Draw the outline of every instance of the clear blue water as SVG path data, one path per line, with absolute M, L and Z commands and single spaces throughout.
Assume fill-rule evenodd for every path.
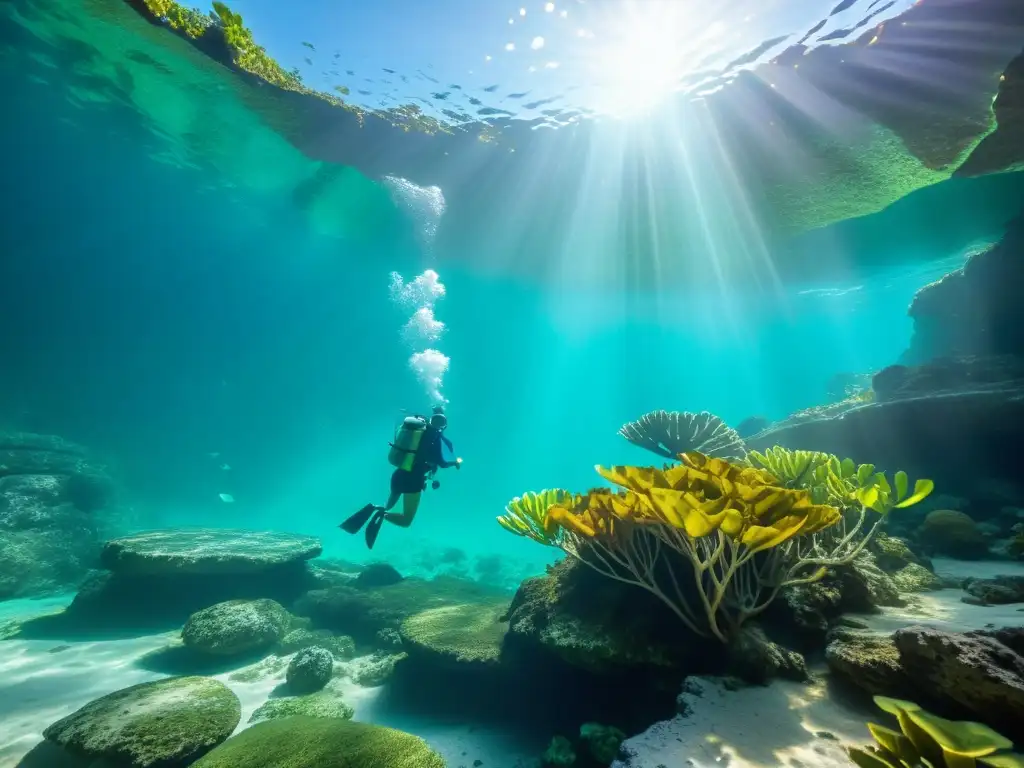
M 733 424 L 755 414 L 772 419 L 826 401 L 826 385 L 833 373 L 874 371 L 898 359 L 911 334 L 906 309 L 916 290 L 962 261 L 965 242 L 989 237 L 992 224 L 965 225 L 949 249 L 913 240 L 929 217 L 912 206 L 805 236 L 798 248 L 824 250 L 823 259 L 851 262 L 848 279 L 819 284 L 590 285 L 572 278 L 603 258 L 602 270 L 628 269 L 632 254 L 564 249 L 556 278 L 532 279 L 490 253 L 516 244 L 477 242 L 472 260 L 438 251 L 429 234 L 444 218 L 355 173 L 343 174 L 334 191 L 311 206 L 298 204 L 290 188 L 317 167 L 250 117 L 236 113 L 236 142 L 193 124 L 197 156 L 211 164 L 198 169 L 167 161 L 166 153 L 182 147 L 122 104 L 91 105 L 72 76 L 39 64 L 48 54 L 44 44 L 35 58 L 7 50 L 2 85 L 18 113 L 3 123 L 5 224 L 3 234 L 3 418 L 11 427 L 63 434 L 109 456 L 131 491 L 139 526 L 203 524 L 283 528 L 320 535 L 329 554 L 361 559 L 362 543 L 342 537 L 335 526 L 345 515 L 387 492 L 387 443 L 403 411 L 422 412 L 429 399 L 411 370 L 400 332 L 409 315 L 388 299 L 392 270 L 408 279 L 434 268 L 447 291 L 434 310 L 447 329 L 437 347 L 451 359 L 442 390 L 449 403 L 449 434 L 466 465 L 443 473 L 441 490 L 428 492 L 414 530 L 385 532 L 375 554 L 400 561 L 446 545 L 483 555 L 501 554 L 516 577 L 535 570 L 553 554 L 508 536 L 493 523 L 510 497 L 553 486 L 584 488 L 597 481 L 592 464 L 642 459 L 615 431 L 651 409 L 710 410 Z M 996 186 L 985 179 L 943 204 L 954 210 Z M 855 264 L 893 240 L 897 266 Z M 725 247 L 710 257 L 702 250 L 661 255 L 669 262 L 732 258 Z M 528 224 L 519 228 L 523 252 L 534 237 Z M 589 223 L 590 241 L 600 238 L 601 222 Z

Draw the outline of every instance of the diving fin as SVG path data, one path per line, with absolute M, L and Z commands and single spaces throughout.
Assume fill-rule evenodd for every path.
M 378 537 L 385 518 L 385 514 L 384 510 L 380 510 L 369 522 L 365 530 L 365 537 L 367 548 L 372 549 Z
M 338 526 L 346 532 L 352 534 L 358 533 L 368 521 L 373 513 L 378 508 L 373 504 L 368 504 Z

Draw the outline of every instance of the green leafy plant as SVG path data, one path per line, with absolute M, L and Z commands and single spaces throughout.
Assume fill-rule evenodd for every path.
M 1024 755 L 1007 752 L 1014 744 L 1009 740 L 982 723 L 948 720 L 929 713 L 913 702 L 875 695 L 874 700 L 878 707 L 896 718 L 900 730 L 895 730 L 873 723 L 868 723 L 868 728 L 877 744 L 866 748 L 850 747 L 848 753 L 855 764 L 861 768 L 976 768 L 981 765 L 996 768 L 1024 768 Z

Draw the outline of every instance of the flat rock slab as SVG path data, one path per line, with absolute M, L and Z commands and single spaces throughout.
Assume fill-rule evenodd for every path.
M 253 531 L 229 529 L 195 528 L 149 531 L 109 541 L 101 552 L 101 564 L 113 572 L 143 575 L 205 574 L 210 575 L 255 573 L 317 557 L 322 553 L 321 541 L 314 537 L 271 531 Z

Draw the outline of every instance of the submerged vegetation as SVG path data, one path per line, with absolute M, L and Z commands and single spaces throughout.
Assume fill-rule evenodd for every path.
M 873 700 L 884 711 L 896 717 L 900 731 L 872 723 L 867 725 L 877 744 L 865 749 L 851 747 L 848 751 L 853 762 L 862 768 L 974 768 L 978 766 L 990 766 L 994 768 L 1024 768 L 1024 755 L 1005 752 L 1014 745 L 1010 740 L 981 723 L 948 720 L 929 713 L 913 702 L 876 695 Z
M 609 578 L 638 586 L 659 597 L 692 632 L 730 642 L 747 620 L 763 612 L 783 588 L 820 581 L 830 568 L 853 562 L 875 536 L 889 513 L 921 502 L 934 490 L 932 480 L 918 480 L 911 490 L 906 472 L 897 472 L 892 483 L 871 464 L 859 465 L 828 454 L 775 448 L 763 454 L 747 450 L 735 433 L 710 414 L 655 412 L 621 430 L 627 438 L 663 456 L 668 445 L 684 449 L 677 455 L 682 463 L 666 468 L 623 466 L 596 469 L 600 475 L 619 489 L 598 488 L 579 496 L 558 488 L 513 498 L 497 522 L 508 531 L 560 549 Z M 685 448 L 695 444 L 746 457 L 728 460 Z M 864 531 L 870 512 L 878 515 L 871 527 Z

